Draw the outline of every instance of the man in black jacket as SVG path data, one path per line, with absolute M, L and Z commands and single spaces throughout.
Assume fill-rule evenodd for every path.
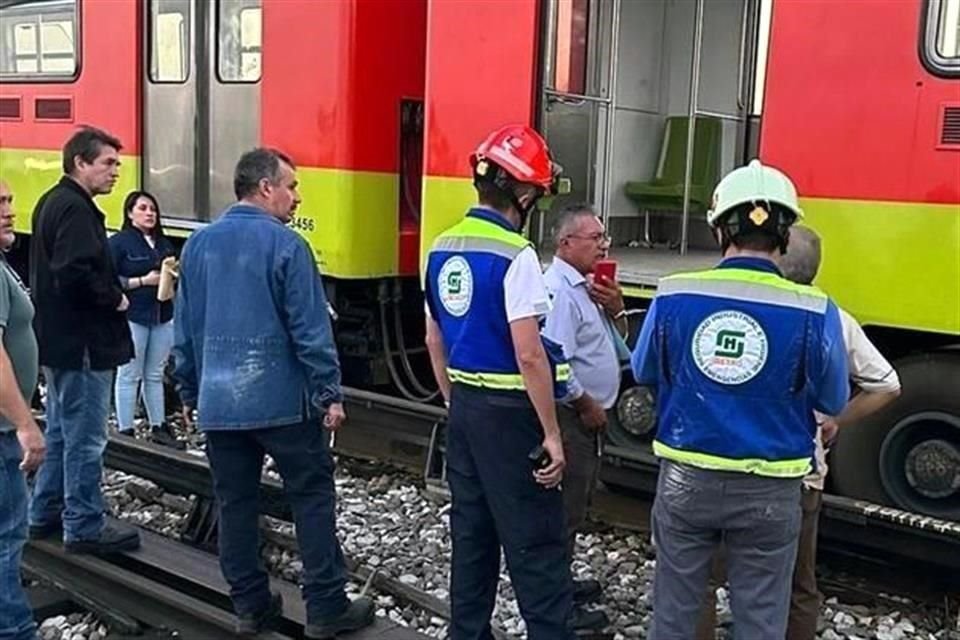
M 83 127 L 68 140 L 63 149 L 64 177 L 39 200 L 33 215 L 30 260 L 30 281 L 36 308 L 35 328 L 39 344 L 39 358 L 47 385 L 47 456 L 39 471 L 29 513 L 31 539 L 41 539 L 62 533 L 66 551 L 76 553 L 105 553 L 135 549 L 140 545 L 136 529 L 106 524 L 101 489 L 102 457 L 106 444 L 111 385 L 114 368 L 132 358 L 134 350 L 124 312 L 129 304 L 119 285 L 108 247 L 103 214 L 94 203 L 93 197 L 111 192 L 119 174 L 119 140 L 95 128 Z

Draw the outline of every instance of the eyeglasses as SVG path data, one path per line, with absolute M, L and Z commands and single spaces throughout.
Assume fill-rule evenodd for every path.
M 575 238 L 589 240 L 595 243 L 608 243 L 611 241 L 611 237 L 605 233 L 599 232 L 590 235 L 568 234 L 563 237 L 568 238 Z
M 14 199 L 14 195 L 7 195 L 3 196 L 0 196 L 0 204 L 12 204 Z

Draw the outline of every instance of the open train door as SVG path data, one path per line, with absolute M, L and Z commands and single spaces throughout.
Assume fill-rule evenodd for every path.
M 233 200 L 232 181 L 234 164 L 241 153 L 257 145 L 260 135 L 260 93 L 262 26 L 261 0 L 147 0 L 143 14 L 144 25 L 142 82 L 143 134 L 142 185 L 158 197 L 167 227 L 191 229 L 214 218 Z
M 755 154 L 751 122 L 762 16 L 769 8 L 769 0 L 644 0 L 547 0 L 542 4 L 540 60 L 540 125 L 556 157 L 574 184 L 567 200 L 556 198 L 550 210 L 534 220 L 530 230 L 544 257 L 554 251 L 550 231 L 559 208 L 569 201 L 587 201 L 597 209 L 612 239 L 611 255 L 618 263 L 619 280 L 637 308 L 646 305 L 660 278 L 674 272 L 711 267 L 718 259 L 718 248 L 704 218 L 719 177 Z M 639 418 L 611 426 L 608 436 L 614 452 L 646 450 L 652 425 L 650 407 L 627 412 Z

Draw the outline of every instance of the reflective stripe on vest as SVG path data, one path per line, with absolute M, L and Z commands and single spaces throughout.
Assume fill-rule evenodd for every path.
M 800 285 L 788 281 L 776 274 L 746 269 L 725 268 L 699 272 L 673 275 L 663 278 L 658 285 L 658 296 L 685 294 L 701 295 L 748 302 L 795 308 L 818 313 L 825 313 L 829 298 L 820 290 L 812 286 Z
M 448 367 L 447 372 L 451 382 L 456 382 L 476 387 L 498 390 L 525 390 L 522 374 L 503 374 L 484 372 L 468 372 Z M 571 368 L 569 364 L 561 363 L 556 366 L 554 382 L 560 384 L 569 382 L 571 375 Z
M 771 461 L 760 459 L 735 459 L 672 448 L 658 440 L 653 441 L 653 451 L 656 456 L 677 462 L 701 468 L 712 470 L 748 473 L 769 477 L 786 478 L 801 478 L 809 474 L 812 469 L 811 458 L 806 458 Z

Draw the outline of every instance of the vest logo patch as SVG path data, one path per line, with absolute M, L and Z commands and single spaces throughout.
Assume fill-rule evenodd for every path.
M 729 385 L 739 385 L 751 380 L 761 371 L 767 359 L 768 353 L 768 340 L 762 328 L 756 320 L 747 314 L 737 311 L 721 311 L 711 315 L 701 322 L 694 334 L 692 344 L 692 355 L 697 366 L 704 375 L 718 383 Z
M 441 268 L 438 276 L 437 289 L 441 303 L 447 312 L 456 317 L 463 316 L 468 310 L 472 301 L 473 287 L 473 281 L 472 272 L 469 265 L 465 259 L 459 256 L 453 256 L 446 261 Z

